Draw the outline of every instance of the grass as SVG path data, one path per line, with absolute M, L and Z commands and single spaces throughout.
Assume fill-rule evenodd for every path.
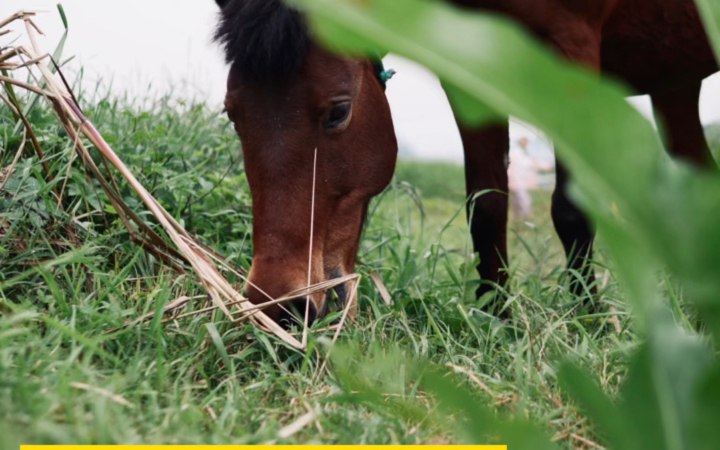
M 69 167 L 71 147 L 46 110 L 35 108 L 32 118 L 56 181 L 48 182 L 36 157 L 23 159 L 0 199 L 0 448 L 16 448 L 18 444 L 161 444 L 323 443 L 396 444 L 458 442 L 450 428 L 376 406 L 343 401 L 335 366 L 317 376 L 328 334 L 312 333 L 312 349 L 305 355 L 248 325 L 233 326 L 219 313 L 162 323 L 158 319 L 108 336 L 106 332 L 184 295 L 193 298 L 192 310 L 207 304 L 201 288 L 192 279 L 172 272 L 134 246 L 98 188 L 88 181 L 77 163 Z M 600 326 L 585 314 L 564 283 L 562 250 L 549 220 L 549 193 L 536 193 L 534 219 L 510 224 L 512 322 L 501 322 L 479 311 L 483 300 L 474 299 L 475 266 L 462 205 L 462 168 L 402 161 L 394 185 L 373 203 L 359 256 L 363 262 L 359 320 L 343 332 L 341 340 L 356 349 L 351 358 L 363 364 L 377 354 L 397 353 L 455 368 L 460 383 L 493 409 L 536 422 L 564 448 L 589 448 L 599 437 L 556 385 L 555 363 L 568 357 L 591 369 L 607 392 L 615 393 L 626 371 L 625 360 L 638 341 L 612 271 L 600 265 L 601 301 L 616 308 L 619 328 Z M 239 267 L 249 268 L 252 253 L 250 199 L 240 156 L 240 146 L 226 118 L 201 104 L 187 104 L 163 97 L 142 106 L 96 93 L 85 100 L 88 116 L 163 206 L 189 229 Z M 11 119 L 4 111 L 0 118 L 1 167 L 7 166 L 20 141 Z M 394 300 L 386 306 L 367 276 L 371 269 L 380 273 Z M 662 293 L 676 302 L 678 316 L 691 323 L 676 286 L 668 279 Z M 317 418 L 287 438 L 280 430 L 312 410 Z M 68 187 L 60 209 L 49 192 L 67 179 Z M 418 399 L 427 415 L 433 410 L 433 400 L 411 390 L 406 396 Z M 143 211 L 127 187 L 120 186 L 128 203 Z
M 396 180 L 400 183 L 406 183 L 425 199 L 441 199 L 459 203 L 465 199 L 465 180 L 463 168 L 457 165 L 442 162 L 438 162 L 430 164 L 414 160 L 399 160 L 396 169 Z

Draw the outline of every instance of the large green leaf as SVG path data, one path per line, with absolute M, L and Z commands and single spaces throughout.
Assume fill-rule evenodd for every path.
M 629 448 L 634 439 L 632 427 L 629 420 L 619 408 L 615 406 L 589 376 L 573 364 L 566 362 L 560 368 L 558 374 L 559 380 L 567 391 L 571 394 L 581 407 L 600 428 L 601 433 L 613 447 L 618 449 Z
M 615 406 L 591 380 L 588 376 L 571 364 L 563 364 L 559 373 L 561 382 L 598 426 L 613 448 L 619 450 L 692 450 L 699 443 L 705 443 L 713 431 L 703 431 L 696 425 L 698 420 L 707 425 L 706 416 L 717 417 L 720 412 L 720 404 L 707 401 L 717 396 L 717 392 L 711 383 L 706 383 L 703 393 L 707 393 L 706 399 L 697 396 L 698 387 L 704 379 L 712 361 L 712 355 L 706 343 L 678 328 L 666 314 L 656 313 L 652 322 L 650 339 L 632 359 L 628 378 L 624 383 L 619 404 Z
M 591 72 L 568 65 L 537 44 L 517 26 L 496 16 L 461 12 L 443 3 L 413 0 L 374 1 L 361 3 L 330 0 L 298 0 L 299 4 L 307 10 L 317 33 L 336 48 L 352 52 L 371 51 L 392 51 L 420 62 L 435 72 L 457 97 L 462 93 L 498 112 L 515 116 L 542 128 L 554 139 L 564 160 L 576 174 L 583 198 L 592 205 L 595 212 L 618 220 L 618 210 L 624 219 L 623 230 L 640 247 L 646 242 L 638 225 L 652 220 L 655 210 L 646 202 L 647 191 L 657 177 L 658 167 L 667 161 L 662 155 L 660 142 L 652 126 L 623 99 L 629 93 L 617 85 L 601 81 Z M 472 121 L 471 108 L 463 108 L 458 111 Z
M 634 358 L 630 366 L 630 373 L 623 387 L 621 394 L 622 399 L 621 406 L 626 417 L 630 418 L 635 435 L 634 445 L 630 448 L 641 450 L 671 450 L 692 449 L 691 440 L 692 435 L 691 431 L 693 404 L 696 384 L 709 366 L 712 356 L 707 346 L 699 338 L 687 334 L 673 323 L 672 318 L 659 313 L 653 322 L 649 341 Z
M 695 395 L 695 399 L 691 424 L 691 439 L 694 450 L 716 450 L 720 441 L 720 404 L 720 365 L 716 364 L 712 371 L 708 371 L 701 381 L 696 384 Z
M 601 79 L 586 69 L 563 62 L 513 23 L 494 15 L 461 11 L 442 2 L 410 0 L 352 2 L 340 0 L 295 0 L 309 15 L 317 34 L 336 49 L 357 53 L 367 51 L 391 51 L 418 61 L 434 71 L 453 94 L 455 101 L 464 94 L 468 98 L 457 111 L 472 122 L 488 117 L 487 110 L 512 115 L 540 127 L 555 141 L 558 153 L 574 175 L 578 197 L 598 222 L 601 233 L 614 236 L 607 244 L 619 265 L 633 272 L 621 278 L 634 303 L 643 307 L 639 313 L 656 297 L 648 290 L 650 275 L 659 262 L 666 264 L 687 283 L 689 297 L 701 305 L 709 321 L 720 324 L 720 278 L 715 275 L 720 264 L 720 201 L 720 180 L 715 176 L 700 176 L 693 170 L 666 157 L 657 134 L 651 125 L 624 100 L 629 92 L 615 83 Z
M 716 55 L 720 60 L 720 3 L 716 0 L 695 0 L 704 22 L 706 30 L 714 49 Z
M 462 12 L 438 1 L 398 0 L 354 2 L 338 0 L 294 0 L 306 10 L 318 35 L 337 49 L 354 53 L 391 51 L 418 61 L 437 73 L 459 107 L 455 109 L 467 122 L 480 123 L 495 113 L 512 115 L 542 128 L 555 142 L 558 153 L 574 175 L 573 195 L 594 218 L 618 267 L 618 274 L 639 317 L 645 322 L 649 340 L 634 359 L 618 406 L 614 406 L 581 372 L 566 367 L 561 373 L 566 384 L 601 427 L 611 444 L 618 449 L 692 449 L 697 410 L 716 418 L 719 407 L 697 397 L 696 390 L 712 358 L 704 342 L 681 331 L 669 317 L 659 313 L 654 288 L 654 270 L 664 263 L 684 282 L 686 296 L 694 300 L 720 337 L 720 190 L 720 180 L 716 174 L 700 174 L 689 166 L 671 161 L 664 153 L 656 132 L 624 99 L 629 92 L 613 82 L 602 80 L 587 70 L 561 61 L 514 24 L 502 18 L 487 14 Z M 712 37 L 720 49 L 717 1 L 699 2 Z M 439 383 L 434 387 L 453 403 L 452 387 Z M 707 382 L 702 389 L 711 399 L 717 392 Z

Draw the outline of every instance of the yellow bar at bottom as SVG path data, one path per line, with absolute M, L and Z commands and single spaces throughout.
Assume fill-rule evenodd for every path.
M 77 445 L 42 446 L 23 445 L 19 448 L 22 450 L 161 450 L 161 449 L 172 450 L 256 450 L 260 448 L 267 450 L 290 450 L 301 448 L 305 450 L 316 449 L 322 450 L 331 447 L 338 450 L 358 450 L 362 449 L 379 450 L 385 450 L 392 446 L 372 445 L 363 446 L 355 445 L 334 445 L 330 446 L 320 445 L 300 445 L 296 446 L 290 445 L 262 446 L 243 445 L 235 446 L 226 446 L 222 445 L 218 446 L 204 445 L 193 446 L 173 445 L 139 445 L 135 446 L 121 445 L 114 446 L 110 445 L 91 446 Z M 426 450 L 430 448 L 453 450 L 507 450 L 507 446 L 501 445 L 491 445 L 487 446 L 479 445 L 411 445 L 402 447 L 403 449 L 414 450 Z

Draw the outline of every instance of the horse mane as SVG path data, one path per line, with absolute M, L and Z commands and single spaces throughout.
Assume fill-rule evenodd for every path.
M 273 80 L 295 74 L 300 70 L 307 54 L 310 36 L 306 23 L 300 12 L 288 6 L 281 0 L 215 0 L 221 8 L 220 20 L 213 39 L 224 47 L 226 63 L 233 65 L 244 77 L 257 81 Z

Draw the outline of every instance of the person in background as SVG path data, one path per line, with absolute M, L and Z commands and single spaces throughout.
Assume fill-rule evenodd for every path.
M 511 209 L 514 217 L 521 220 L 529 220 L 532 216 L 532 198 L 529 192 L 537 189 L 540 186 L 538 172 L 545 171 L 551 171 L 555 168 L 553 162 L 543 161 L 542 154 L 547 153 L 547 149 L 539 149 L 538 145 L 543 145 L 540 139 L 536 138 L 532 141 L 524 136 L 519 139 L 511 142 L 509 157 L 510 162 L 508 170 L 509 190 L 513 197 L 511 204 Z

